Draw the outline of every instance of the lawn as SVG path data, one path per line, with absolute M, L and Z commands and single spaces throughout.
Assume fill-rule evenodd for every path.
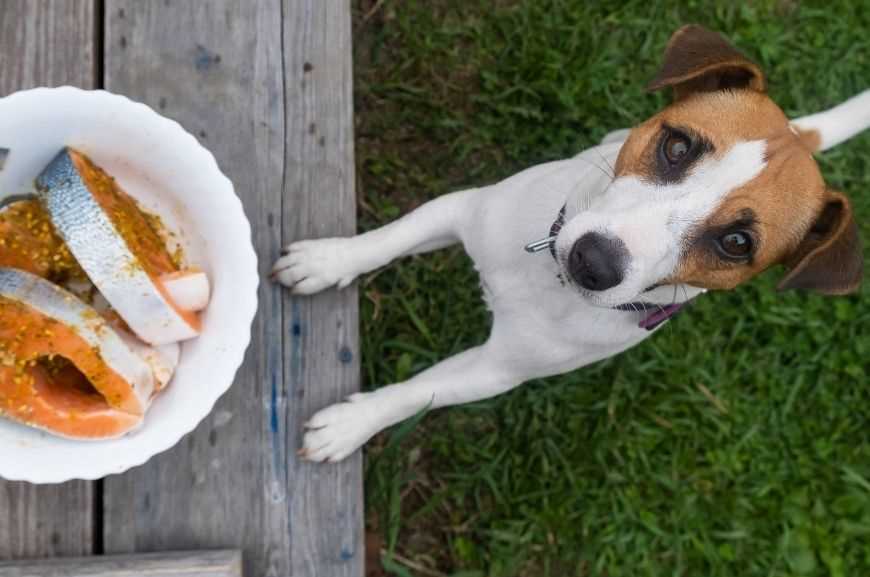
M 870 572 L 870 332 L 870 288 L 853 297 L 825 298 L 773 290 L 780 271 L 771 271 L 737 291 L 706 295 L 652 339 L 618 357 L 560 377 L 536 381 L 498 399 L 430 413 L 376 438 L 367 448 L 367 518 L 370 546 L 384 548 L 383 569 L 372 566 L 372 575 L 421 576 L 677 576 L 730 577 L 812 575 L 855 576 Z M 496 181 L 534 164 L 572 155 L 598 141 L 607 131 L 640 122 L 666 103 L 667 95 L 644 93 L 671 32 L 684 23 L 697 22 L 722 32 L 767 71 L 772 98 L 791 116 L 818 111 L 870 87 L 870 15 L 866 0 L 818 3 L 789 1 L 703 2 L 540 0 L 359 0 L 355 2 L 357 158 L 361 228 L 371 229 L 442 193 Z M 364 384 L 369 388 L 402 380 L 445 357 L 484 340 L 489 322 L 471 264 L 459 248 L 404 261 L 361 279 Z M 870 245 L 870 133 L 818 157 L 828 183 L 852 197 L 864 237 Z

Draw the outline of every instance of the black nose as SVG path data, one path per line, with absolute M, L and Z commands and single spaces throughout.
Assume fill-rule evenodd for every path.
M 569 258 L 569 272 L 574 281 L 582 287 L 591 291 L 604 291 L 621 283 L 623 279 L 624 264 L 627 254 L 625 246 L 620 239 L 609 238 L 597 233 L 586 233 L 573 245 Z

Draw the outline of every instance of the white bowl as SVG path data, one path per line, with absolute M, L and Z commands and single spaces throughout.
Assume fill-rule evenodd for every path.
M 258 273 L 257 260 L 251 241 L 251 228 L 232 184 L 220 170 L 212 154 L 177 123 L 161 116 L 145 105 L 111 93 L 65 87 L 53 89 L 43 88 L 18 92 L 0 100 L 0 148 L 10 149 L 0 172 L 0 198 L 33 192 L 33 180 L 62 148 L 68 145 L 80 150 L 119 181 L 122 187 L 149 210 L 160 215 L 168 229 L 180 237 L 188 263 L 204 268 L 212 283 L 212 301 L 203 315 L 203 335 L 182 345 L 180 365 L 169 387 L 156 398 L 139 429 L 119 439 L 107 441 L 68 441 L 0 418 L 0 477 L 37 483 L 56 483 L 74 479 L 94 479 L 125 471 L 172 447 L 206 417 L 218 399 L 231 386 L 250 340 L 250 330 L 257 306 Z

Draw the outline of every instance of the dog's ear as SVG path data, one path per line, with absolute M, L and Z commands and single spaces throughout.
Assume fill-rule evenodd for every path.
M 859 289 L 863 274 L 863 253 L 857 225 L 853 217 L 850 203 L 846 197 L 839 192 L 829 191 L 825 205 L 811 228 L 794 252 L 784 261 L 788 272 L 778 285 L 779 290 L 794 289 L 814 290 L 823 294 L 836 295 L 853 293 Z
M 766 82 L 761 69 L 732 46 L 719 34 L 697 25 L 687 25 L 677 30 L 670 39 L 665 52 L 663 65 L 658 74 L 647 86 L 647 90 L 654 91 L 670 86 L 674 88 L 674 100 L 679 100 L 695 92 L 708 92 L 727 89 L 746 88 L 761 92 L 766 91 Z

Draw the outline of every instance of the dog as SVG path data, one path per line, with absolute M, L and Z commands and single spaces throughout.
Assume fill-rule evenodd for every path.
M 645 340 L 691 300 L 707 290 L 729 290 L 777 264 L 786 268 L 778 289 L 804 289 L 834 296 L 858 291 L 864 273 L 861 242 L 848 197 L 826 186 L 812 152 L 829 149 L 870 126 L 870 89 L 830 110 L 791 121 L 768 96 L 763 71 L 718 34 L 694 24 L 677 30 L 668 43 L 660 72 L 648 85 L 649 90 L 673 89 L 673 103 L 632 129 L 612 132 L 601 144 L 570 159 L 535 166 L 494 185 L 443 195 L 384 227 L 354 237 L 300 241 L 287 246 L 273 268 L 273 278 L 302 296 L 333 287 L 346 288 L 355 278 L 404 256 L 429 252 L 461 242 L 475 264 L 493 320 L 488 341 L 441 362 L 405 382 L 354 395 L 315 414 L 307 424 L 300 456 L 314 462 L 335 462 L 345 458 L 381 430 L 426 409 L 476 401 L 499 395 L 529 380 L 564 373 L 617 354 Z

